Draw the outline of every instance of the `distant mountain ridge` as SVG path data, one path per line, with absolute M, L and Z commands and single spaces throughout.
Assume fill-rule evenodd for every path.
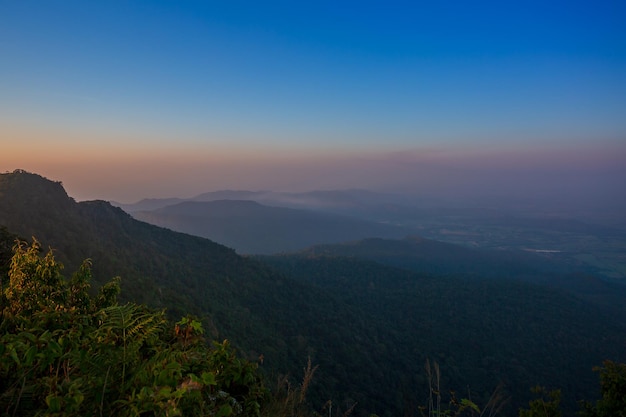
M 166 228 L 207 238 L 233 248 L 239 253 L 250 254 L 267 254 L 299 250 L 320 243 L 334 243 L 370 237 L 402 237 L 408 233 L 407 229 L 391 225 L 376 223 L 336 214 L 281 207 L 270 207 L 251 200 L 215 200 L 207 202 L 187 201 L 149 211 L 138 211 L 131 213 L 137 219 Z
M 222 190 L 206 192 L 190 198 L 157 198 L 143 199 L 135 203 L 126 204 L 115 202 L 111 203 L 130 213 L 147 210 L 154 210 L 178 203 L 185 202 L 207 202 L 219 200 L 251 200 L 269 206 L 302 209 L 316 209 L 333 211 L 360 210 L 367 206 L 372 205 L 407 202 L 407 198 L 401 195 L 389 194 L 357 189 L 349 189 L 347 190 L 319 190 L 307 192 L 286 192 L 264 191 L 232 190 Z
M 119 205 L 132 214 L 140 211 L 145 220 L 153 223 L 214 239 L 236 249 L 242 253 L 267 254 L 276 252 L 301 250 L 303 244 L 310 245 L 355 240 L 371 237 L 394 238 L 415 234 L 435 240 L 467 247 L 514 250 L 541 253 L 547 258 L 558 258 L 561 262 L 609 279 L 626 281 L 626 261 L 623 256 L 626 233 L 623 223 L 601 211 L 594 214 L 583 210 L 584 214 L 574 206 L 569 210 L 555 211 L 538 203 L 533 205 L 503 206 L 494 200 L 478 206 L 475 202 L 444 201 L 423 196 L 387 194 L 363 190 L 339 190 L 286 193 L 267 191 L 224 190 L 202 194 L 190 199 L 151 199 L 128 205 Z M 176 219 L 174 214 L 152 213 L 162 208 L 188 201 L 223 200 L 254 201 L 266 206 L 304 210 L 311 212 L 330 214 L 406 230 L 400 236 L 370 232 L 359 235 L 351 233 L 329 237 L 307 239 L 298 235 L 295 226 L 287 236 L 274 236 L 270 227 L 265 228 L 269 233 L 261 233 L 261 228 L 251 227 L 246 237 L 244 228 L 227 232 L 224 225 L 211 226 L 208 219 L 201 220 L 194 228 L 190 219 Z M 268 241 L 267 246 L 259 248 L 258 242 Z M 334 225 L 329 232 L 335 232 Z

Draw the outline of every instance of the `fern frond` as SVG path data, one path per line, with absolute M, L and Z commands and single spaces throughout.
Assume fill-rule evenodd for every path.
M 124 384 L 126 375 L 126 367 L 130 353 L 139 350 L 150 337 L 163 331 L 166 320 L 163 311 L 152 312 L 143 306 L 130 303 L 122 306 L 116 305 L 101 310 L 101 324 L 99 328 L 97 337 L 101 337 L 122 345 L 122 384 Z
M 99 336 L 106 338 L 112 336 L 120 341 L 127 348 L 138 348 L 149 338 L 163 331 L 166 320 L 163 310 L 155 312 L 147 310 L 145 307 L 131 303 L 119 306 L 112 306 L 101 310 L 101 322 L 98 330 Z

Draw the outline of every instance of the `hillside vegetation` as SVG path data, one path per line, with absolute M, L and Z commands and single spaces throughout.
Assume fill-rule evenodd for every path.
M 61 185 L 31 173 L 0 174 L 0 222 L 7 240 L 37 236 L 43 248 L 54 247 L 54 257 L 66 265 L 67 270 L 79 270 L 85 259 L 90 259 L 93 288 L 102 287 L 114 276 L 121 276 L 121 301 L 145 304 L 152 308 L 167 308 L 166 316 L 176 321 L 189 314 L 197 316 L 210 340 L 229 339 L 244 358 L 254 362 L 264 359 L 258 370 L 272 382 L 285 373 L 299 379 L 308 357 L 318 367 L 309 389 L 308 403 L 313 410 L 322 410 L 330 399 L 335 414 L 355 406 L 353 415 L 366 416 L 373 412 L 381 416 L 417 414 L 418 406 L 428 403 L 430 383 L 423 366 L 429 360 L 440 364 L 443 390 L 469 391 L 474 402 L 483 407 L 496 386 L 503 382 L 510 415 L 534 397 L 528 389 L 536 384 L 562 389 L 564 408 L 573 410 L 580 399 L 596 397 L 597 383 L 591 369 L 606 359 L 624 362 L 626 333 L 623 322 L 596 305 L 558 290 L 519 281 L 449 275 L 444 277 L 400 269 L 361 259 L 322 256 L 279 257 L 260 260 L 240 257 L 233 250 L 210 241 L 139 222 L 121 210 L 101 201 L 77 203 L 68 196 Z M 0 244 L 3 253 L 13 244 Z
M 518 250 L 488 250 L 465 247 L 415 236 L 411 236 L 403 239 L 392 239 L 372 238 L 338 244 L 317 245 L 302 251 L 295 256 L 312 257 L 343 257 L 374 262 L 416 272 L 450 276 L 459 276 L 514 280 L 537 284 L 566 292 L 621 317 L 626 321 L 626 309 L 624 305 L 626 298 L 626 285 L 618 280 L 611 280 L 594 275 L 584 268 L 576 268 L 567 263 L 545 258 L 532 253 Z
M 309 362 L 301 385 L 292 389 L 287 379 L 272 392 L 263 385 L 263 379 L 255 364 L 238 357 L 227 341 L 206 345 L 201 323 L 189 316 L 184 317 L 171 328 L 162 312 L 132 303 L 119 305 L 116 300 L 119 290 L 119 279 L 114 279 L 102 287 L 95 296 L 89 295 L 91 271 L 89 260 L 68 280 L 61 275 L 62 265 L 55 260 L 52 251 L 42 256 L 36 240 L 29 248 L 19 240 L 15 246 L 7 275 L 0 278 L 6 285 L 0 296 L 0 405 L 3 415 L 53 415 L 76 416 L 88 415 L 131 416 L 148 415 L 161 416 L 192 415 L 231 416 L 319 416 L 305 405 L 306 392 L 316 369 Z M 417 409 L 430 415 L 497 415 L 506 404 L 499 390 L 495 390 L 482 411 L 474 402 L 466 398 L 459 400 L 452 392 L 449 405 L 441 406 L 440 373 L 438 364 L 426 364 L 430 392 L 427 404 Z M 602 398 L 595 403 L 583 402 L 581 415 L 589 417 L 624 416 L 626 409 L 623 392 L 626 387 L 626 365 L 606 361 L 600 369 Z M 560 390 L 547 392 L 538 386 L 534 391 L 540 397 L 529 402 L 529 409 L 520 409 L 520 417 L 560 416 Z M 328 410 L 332 416 L 332 402 L 327 402 Z M 349 415 L 354 406 L 342 415 Z

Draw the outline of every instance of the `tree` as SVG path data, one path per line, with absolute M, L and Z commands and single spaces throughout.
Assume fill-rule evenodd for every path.
M 557 390 L 547 391 L 546 387 L 536 386 L 530 390 L 540 398 L 529 401 L 529 409 L 519 409 L 519 417 L 561 417 L 562 414 L 560 409 L 561 395 L 561 391 Z
M 63 266 L 55 260 L 51 250 L 41 257 L 39 243 L 35 239 L 30 246 L 21 241 L 15 246 L 4 294 L 0 335 L 0 415 L 50 415 L 79 416 L 86 415 L 137 416 L 141 415 L 166 416 L 183 415 L 258 416 L 268 393 L 263 384 L 256 364 L 239 358 L 227 341 L 210 345 L 204 340 L 201 323 L 192 317 L 186 317 L 173 326 L 166 320 L 164 312 L 133 303 L 119 305 L 116 298 L 119 291 L 119 279 L 115 279 L 103 286 L 96 295 L 90 295 L 91 263 L 86 260 L 69 281 L 61 273 Z
M 616 363 L 609 360 L 605 360 L 602 367 L 597 367 L 593 370 L 600 373 L 600 380 L 601 398 L 594 404 L 587 402 L 582 403 L 583 410 L 580 416 L 587 417 L 626 417 L 626 364 L 622 363 Z

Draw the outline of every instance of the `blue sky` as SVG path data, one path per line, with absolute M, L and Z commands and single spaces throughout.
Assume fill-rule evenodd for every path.
M 42 1 L 0 1 L 0 139 L 5 150 L 0 169 L 22 168 L 50 175 L 70 186 L 81 197 L 131 199 L 151 195 L 201 192 L 218 188 L 334 188 L 346 186 L 367 187 L 376 176 L 375 187 L 401 187 L 392 162 L 397 152 L 415 155 L 414 164 L 423 164 L 435 151 L 440 171 L 460 161 L 475 161 L 477 169 L 499 152 L 518 151 L 520 163 L 540 151 L 559 159 L 559 152 L 607 154 L 587 167 L 619 165 L 626 139 L 626 6 L 621 1 L 360 2 Z M 546 158 L 546 167 L 563 166 L 561 162 Z M 380 175 L 362 175 L 380 165 Z M 177 175 L 166 183 L 158 175 Z M 342 178 L 328 178 L 329 170 Z M 119 175 L 106 174 L 112 166 Z M 439 177 L 429 171 L 435 184 Z

